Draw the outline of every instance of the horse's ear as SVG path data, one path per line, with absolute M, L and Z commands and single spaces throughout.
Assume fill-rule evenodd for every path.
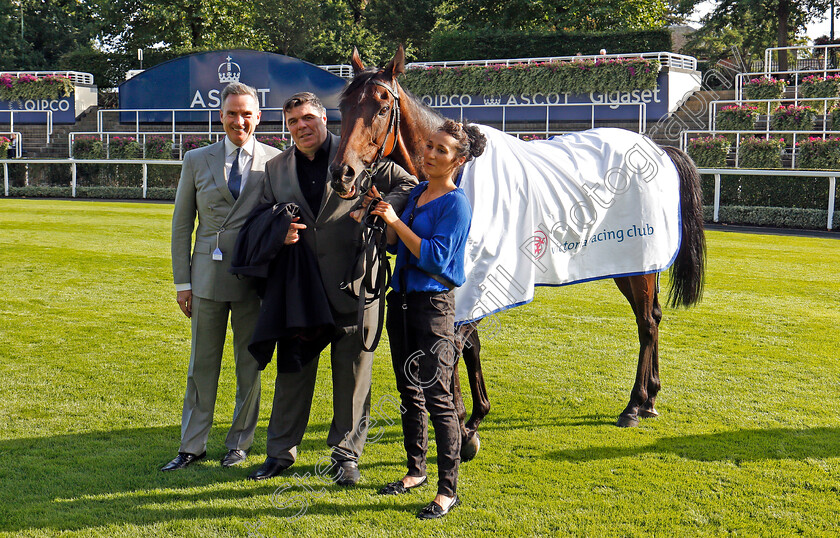
M 355 46 L 351 58 L 351 64 L 355 75 L 365 70 L 365 68 L 359 54 L 358 50 Z
M 397 76 L 405 72 L 405 55 L 403 46 L 400 44 L 394 57 L 386 67 L 384 73 L 388 78 L 393 80 Z

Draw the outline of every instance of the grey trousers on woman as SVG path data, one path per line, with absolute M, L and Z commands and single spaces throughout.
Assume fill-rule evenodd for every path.
M 454 497 L 456 493 L 461 441 L 459 424 L 452 393 L 452 380 L 457 358 L 454 336 L 454 293 L 450 292 L 421 292 L 409 293 L 405 296 L 407 309 L 403 309 L 403 295 L 393 292 L 388 295 L 388 311 L 387 324 L 394 370 L 403 408 L 402 423 L 407 460 L 408 476 L 426 476 L 426 456 L 428 440 L 428 422 L 427 415 L 431 415 L 436 437 L 438 469 L 438 494 Z

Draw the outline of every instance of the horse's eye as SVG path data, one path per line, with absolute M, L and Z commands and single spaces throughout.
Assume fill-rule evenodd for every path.
M 389 112 L 390 108 L 389 106 L 384 106 L 380 109 L 379 114 L 380 116 L 384 116 L 385 115 Z

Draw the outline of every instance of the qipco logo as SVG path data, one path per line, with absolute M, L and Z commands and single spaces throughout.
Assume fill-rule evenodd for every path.
M 40 100 L 30 100 L 25 100 L 23 109 L 29 111 L 44 111 L 63 112 L 68 111 L 70 107 L 70 103 L 69 99 L 55 100 L 48 100 L 44 99 Z

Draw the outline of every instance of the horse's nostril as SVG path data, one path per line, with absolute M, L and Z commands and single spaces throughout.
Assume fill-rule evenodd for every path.
M 346 164 L 342 164 L 337 166 L 330 166 L 330 174 L 336 183 L 341 182 L 347 182 L 352 181 L 355 177 L 355 173 L 352 167 Z
M 336 166 L 331 164 L 329 167 L 329 171 L 331 176 L 334 180 L 339 180 L 343 176 L 344 172 L 345 165 L 340 165 Z

